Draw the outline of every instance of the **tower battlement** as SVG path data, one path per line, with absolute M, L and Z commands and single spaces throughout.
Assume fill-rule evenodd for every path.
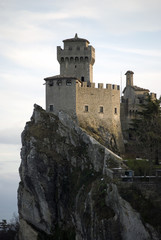
M 71 76 L 75 77 L 83 82 L 87 82 L 89 86 L 89 83 L 93 82 L 93 67 L 95 60 L 95 49 L 91 46 L 89 45 L 89 41 L 80 37 L 79 39 L 77 33 L 74 38 L 63 40 L 64 44 L 64 49 L 62 49 L 59 45 L 57 48 L 57 59 L 60 65 L 60 75 L 65 76 Z
M 82 46 L 66 47 L 66 49 L 62 49 L 61 46 L 57 46 L 57 59 L 60 64 L 65 61 L 68 61 L 72 63 L 83 62 L 87 61 L 93 65 L 95 61 L 95 49 L 91 46 L 86 47 Z
M 107 89 L 110 90 L 120 90 L 120 86 L 119 85 L 111 84 L 106 84 L 105 86 L 107 87 L 104 88 L 104 84 L 102 83 L 98 83 L 98 87 L 99 88 L 95 87 L 95 83 L 91 83 L 88 85 L 87 86 L 87 82 L 81 82 L 83 83 L 79 84 L 79 87 L 82 87 L 93 88 L 107 90 Z

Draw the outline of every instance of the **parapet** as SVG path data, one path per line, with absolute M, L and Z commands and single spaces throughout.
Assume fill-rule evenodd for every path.
M 119 91 L 120 90 L 120 86 L 118 85 L 112 84 L 114 85 L 110 84 L 106 84 L 106 88 L 104 88 L 104 84 L 102 83 L 98 83 L 98 88 L 95 87 L 95 83 L 90 83 L 90 85 L 87 85 L 87 82 L 82 82 L 82 84 L 78 86 L 85 88 L 90 88 L 103 89 L 114 90 L 118 90 Z
M 69 47 L 65 49 L 63 49 L 59 46 L 57 46 L 57 59 L 60 64 L 67 61 L 72 63 L 75 62 L 83 62 L 90 61 L 92 65 L 94 64 L 95 60 L 95 49 L 91 46 L 85 47 L 81 47 L 75 46 Z

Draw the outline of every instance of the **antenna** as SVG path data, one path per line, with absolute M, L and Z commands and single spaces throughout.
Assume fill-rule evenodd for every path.
M 121 88 L 120 91 L 121 89 L 120 93 L 121 97 L 122 95 L 122 70 L 120 73 L 120 87 Z

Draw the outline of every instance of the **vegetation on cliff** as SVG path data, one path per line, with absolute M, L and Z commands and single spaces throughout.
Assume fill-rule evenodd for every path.
M 160 163 L 159 162 L 159 158 L 161 158 L 161 110 L 160 106 L 161 100 L 155 99 L 157 100 L 153 100 L 150 95 L 145 99 L 145 103 L 141 104 L 141 110 L 138 114 L 137 118 L 132 120 L 132 122 L 130 132 L 134 141 L 133 140 L 132 145 L 139 156 L 142 156 L 147 159 L 156 164 Z

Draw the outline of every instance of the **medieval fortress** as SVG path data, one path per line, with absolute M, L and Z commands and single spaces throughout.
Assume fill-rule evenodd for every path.
M 88 40 L 80 38 L 76 34 L 74 38 L 63 40 L 64 44 L 63 50 L 59 45 L 57 48 L 57 59 L 60 65 L 60 75 L 45 78 L 46 84 L 46 111 L 51 112 L 55 109 L 59 111 L 64 111 L 72 116 L 77 118 L 78 122 L 81 126 L 86 128 L 87 126 L 97 128 L 102 126 L 115 136 L 120 149 L 122 148 L 122 132 L 126 132 L 129 127 L 130 119 L 137 115 L 138 108 L 138 104 L 145 100 L 144 99 L 149 90 L 140 88 L 133 85 L 133 71 L 127 71 L 126 76 L 126 86 L 123 92 L 122 103 L 120 104 L 120 85 L 106 84 L 105 88 L 102 83 L 98 83 L 98 88 L 95 87 L 95 83 L 93 83 L 93 67 L 95 60 L 95 49 L 90 45 Z M 152 97 L 156 97 L 154 93 Z

